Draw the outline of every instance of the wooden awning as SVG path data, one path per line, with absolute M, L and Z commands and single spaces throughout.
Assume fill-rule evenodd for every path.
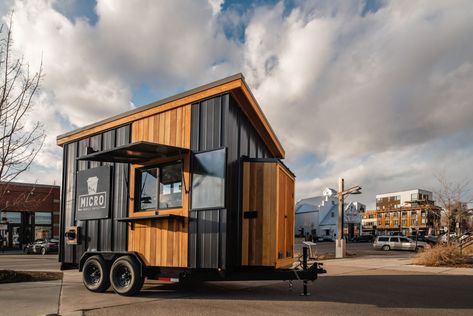
M 182 154 L 188 152 L 188 149 L 161 144 L 141 141 L 117 147 L 112 149 L 96 152 L 83 156 L 77 158 L 78 160 L 87 161 L 113 162 L 124 163 L 144 163 L 150 160 L 154 159 L 177 156 Z

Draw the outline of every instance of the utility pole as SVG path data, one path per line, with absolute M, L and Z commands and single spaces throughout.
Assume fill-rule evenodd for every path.
M 339 177 L 338 201 L 338 228 L 336 244 L 336 258 L 344 258 L 346 255 L 346 242 L 343 235 L 344 227 L 343 228 L 344 222 L 344 196 L 351 194 L 361 194 L 361 186 L 356 186 L 346 190 L 344 188 L 344 179 Z
M 343 210 L 344 200 L 344 195 L 342 194 L 344 190 L 344 179 L 340 177 L 339 179 L 338 196 L 338 228 L 336 246 L 336 258 L 344 258 L 346 255 L 346 245 L 345 241 L 343 237 L 343 220 L 344 214 Z

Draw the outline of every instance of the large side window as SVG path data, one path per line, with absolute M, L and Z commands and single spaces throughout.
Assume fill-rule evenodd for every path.
M 215 150 L 194 154 L 193 159 L 192 188 L 192 196 L 191 209 L 217 208 L 225 208 L 225 178 L 226 156 L 226 150 L 224 149 Z
M 140 169 L 136 170 L 136 182 L 139 184 L 138 193 L 139 198 L 138 209 L 140 211 L 174 208 L 182 207 L 182 162 L 153 167 Z

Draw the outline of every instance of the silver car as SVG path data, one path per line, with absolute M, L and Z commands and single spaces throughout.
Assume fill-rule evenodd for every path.
M 382 250 L 386 251 L 393 250 L 406 250 L 419 252 L 431 247 L 426 242 L 418 241 L 413 240 L 407 237 L 401 236 L 377 236 L 373 244 L 374 249 Z

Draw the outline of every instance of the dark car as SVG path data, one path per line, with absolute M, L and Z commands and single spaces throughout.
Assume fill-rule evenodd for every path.
M 44 255 L 48 253 L 56 253 L 58 252 L 58 248 L 59 240 L 55 239 L 38 239 L 24 247 L 24 251 L 26 254 L 35 253 L 40 253 Z
M 374 239 L 373 235 L 360 235 L 362 236 L 357 236 L 352 240 L 355 242 L 373 242 Z

